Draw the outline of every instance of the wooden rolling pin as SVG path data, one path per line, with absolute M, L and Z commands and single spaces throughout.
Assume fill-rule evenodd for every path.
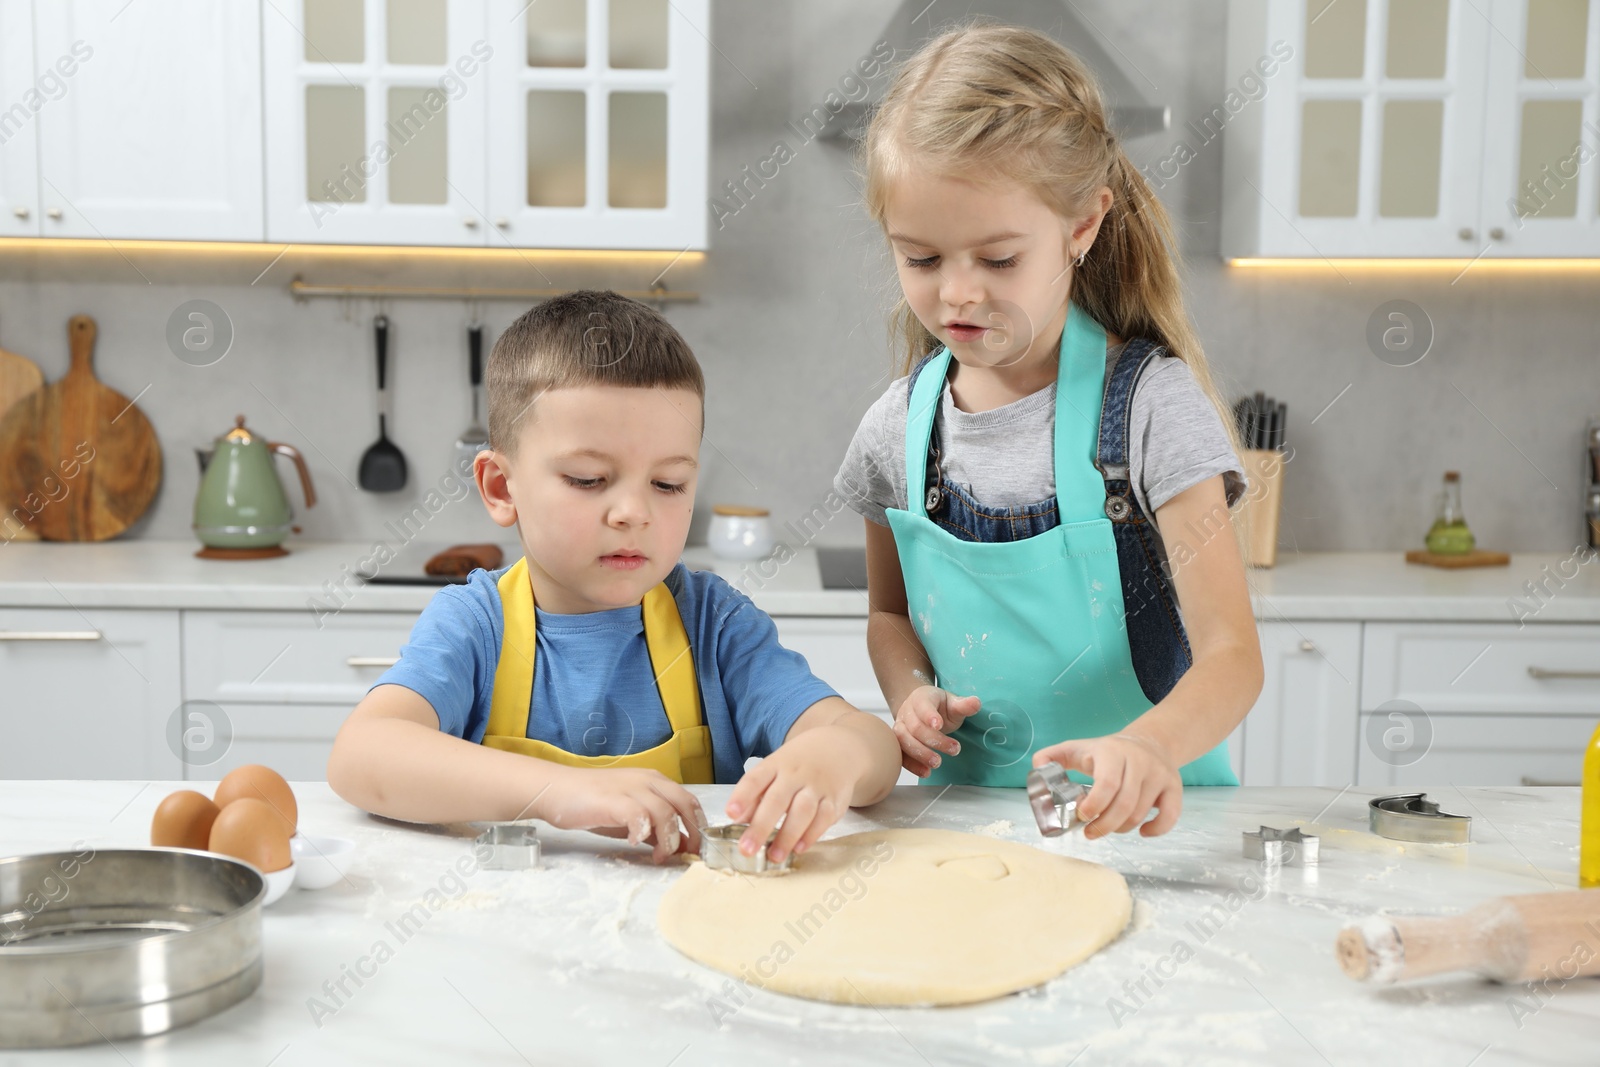
M 1600 891 L 1581 890 L 1496 898 L 1455 917 L 1372 916 L 1344 927 L 1336 941 L 1336 955 L 1343 971 L 1355 980 L 1384 984 L 1448 972 L 1467 971 L 1501 982 L 1600 975 Z

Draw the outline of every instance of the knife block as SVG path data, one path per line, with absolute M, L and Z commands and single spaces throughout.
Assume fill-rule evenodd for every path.
M 1281 501 L 1281 486 L 1286 456 L 1281 450 L 1245 449 L 1240 454 L 1249 485 L 1235 507 L 1234 520 L 1241 530 L 1244 561 L 1248 567 L 1269 568 L 1275 566 Z

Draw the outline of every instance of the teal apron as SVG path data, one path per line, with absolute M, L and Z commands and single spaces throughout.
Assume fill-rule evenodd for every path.
M 1099 426 L 1084 414 L 1101 412 L 1106 368 L 1106 336 L 1101 326 L 1073 302 L 1062 334 L 1054 426 L 1054 468 L 1060 525 L 1034 536 L 1010 542 L 965 542 L 929 520 L 923 495 L 931 434 L 952 355 L 942 348 L 919 374 L 910 402 L 906 436 L 907 510 L 887 509 L 902 569 L 910 619 L 935 671 L 936 684 L 958 696 L 978 695 L 982 708 L 954 732 L 962 751 L 944 755 L 926 782 L 1023 787 L 1035 750 L 1061 741 L 1119 733 L 1152 706 L 1136 678 L 1125 628 L 1121 579 L 1112 522 L 1105 514 L 1106 485 L 1095 463 Z M 1224 742 L 1180 770 L 1184 785 L 1237 785 Z M 1087 783 L 1093 779 L 1072 770 L 1073 780 Z

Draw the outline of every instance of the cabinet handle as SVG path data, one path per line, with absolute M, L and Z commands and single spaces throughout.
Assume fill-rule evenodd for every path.
M 27 220 L 31 214 L 30 208 L 20 206 L 13 209 L 15 217 L 22 220 Z
M 347 666 L 354 668 L 371 667 L 391 667 L 398 663 L 398 657 L 373 657 L 353 656 L 346 659 Z
M 1541 779 L 1522 775 L 1520 784 L 1526 787 L 1581 786 L 1581 781 L 1555 780 Z
M 1469 241 L 1473 239 L 1474 233 L 1473 229 L 1469 227 L 1463 227 L 1458 230 L 1458 238 L 1464 241 Z
M 1302 639 L 1299 646 L 1302 652 L 1316 652 L 1316 645 L 1309 639 Z
M 62 218 L 62 210 L 58 207 L 52 207 L 47 210 L 47 216 L 53 220 L 58 220 Z
M 509 219 L 505 217 L 498 217 L 495 221 L 496 228 L 504 229 L 508 229 L 510 225 Z
M 1496 241 L 1503 240 L 1505 236 L 1505 232 L 1503 228 L 1499 227 L 1490 228 L 1489 234 L 1490 238 Z
M 1530 665 L 1527 669 L 1529 675 L 1536 679 L 1600 679 L 1600 670 L 1581 670 L 1549 669 Z
M 86 631 L 0 631 L 0 641 L 96 641 L 102 638 L 101 632 L 93 630 Z
M 469 229 L 475 229 L 478 224 L 478 220 L 474 217 L 466 217 L 463 221 L 465 226 Z

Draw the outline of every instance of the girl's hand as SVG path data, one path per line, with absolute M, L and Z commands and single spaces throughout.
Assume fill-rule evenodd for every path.
M 968 718 L 978 713 L 981 703 L 977 696 L 958 697 L 938 687 L 925 685 L 912 691 L 897 711 L 893 728 L 902 750 L 902 766 L 918 777 L 925 777 L 941 763 L 939 751 L 953 755 L 960 751 L 959 742 L 947 735 L 953 732 Z
M 680 851 L 699 851 L 699 829 L 705 819 L 698 800 L 683 787 L 655 770 L 639 768 L 561 768 L 531 807 L 529 814 L 564 829 L 586 829 L 609 837 L 624 838 L 631 844 L 650 843 L 657 864 Z M 679 835 L 680 818 L 687 835 Z
M 744 856 L 756 856 L 782 818 L 782 826 L 766 854 L 774 862 L 781 862 L 789 853 L 802 854 L 849 809 L 852 795 L 863 771 L 857 750 L 841 744 L 838 726 L 820 726 L 791 737 L 742 776 L 725 808 L 731 820 L 750 824 L 738 845 Z
M 1182 782 L 1177 765 L 1161 746 L 1147 739 L 1126 733 L 1100 737 L 1065 741 L 1035 752 L 1032 765 L 1038 767 L 1049 761 L 1091 776 L 1095 780 L 1089 792 L 1078 804 L 1078 813 L 1090 824 L 1084 828 L 1085 838 L 1094 839 L 1116 832 L 1125 833 L 1139 826 L 1142 836 L 1151 837 L 1163 834 L 1175 826 L 1182 809 Z M 1158 816 L 1146 823 L 1144 819 L 1152 807 L 1159 808 Z

